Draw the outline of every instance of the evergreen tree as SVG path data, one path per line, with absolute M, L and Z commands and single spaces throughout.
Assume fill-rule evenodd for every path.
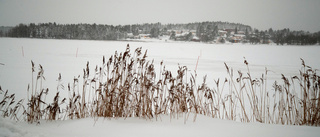
M 159 36 L 159 28 L 152 28 L 150 33 L 151 35 L 151 37 L 155 38 Z
M 214 37 L 218 36 L 218 32 L 219 30 L 217 25 L 215 25 L 213 32 Z
M 205 35 L 206 39 L 205 41 L 212 41 L 214 38 L 215 37 L 213 27 L 212 25 L 207 25 L 206 32 L 205 34 L 206 36 Z
M 203 25 L 199 23 L 199 24 L 196 31 L 196 34 L 200 39 L 201 37 L 204 33 L 204 26 Z
M 238 30 L 236 26 L 235 29 L 234 34 L 238 34 Z
M 190 32 L 189 31 L 188 35 L 187 35 L 185 40 L 188 41 L 192 40 L 193 36 L 194 35 Z
M 246 27 L 245 34 L 246 38 L 250 37 L 249 36 L 249 33 L 247 28 Z
M 170 39 L 173 39 L 171 40 L 175 39 L 176 34 L 175 31 L 171 31 Z

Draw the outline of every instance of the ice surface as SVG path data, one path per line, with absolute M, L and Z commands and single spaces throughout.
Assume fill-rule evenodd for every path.
M 282 73 L 287 77 L 298 75 L 301 67 L 300 57 L 304 59 L 307 65 L 319 69 L 320 46 L 289 46 L 261 45 L 227 44 L 223 45 L 215 44 L 208 44 L 192 42 L 170 42 L 160 41 L 154 42 L 110 41 L 63 40 L 39 39 L 32 39 L 0 38 L 0 63 L 5 64 L 0 66 L 0 84 L 4 90 L 8 89 L 12 93 L 16 93 L 17 98 L 25 98 L 27 95 L 27 88 L 31 81 L 31 60 L 36 63 L 37 67 L 40 63 L 44 68 L 44 75 L 47 81 L 43 82 L 43 87 L 48 87 L 53 96 L 57 86 L 57 79 L 60 72 L 62 76 L 62 81 L 65 86 L 69 83 L 73 83 L 73 78 L 83 74 L 83 67 L 84 69 L 88 60 L 90 64 L 90 70 L 93 71 L 96 65 L 101 66 L 103 56 L 109 58 L 115 51 L 124 52 L 128 43 L 132 52 L 138 47 L 142 47 L 144 50 L 148 50 L 148 61 L 154 60 L 156 70 L 160 73 L 160 63 L 163 59 L 166 68 L 176 74 L 179 65 L 188 67 L 190 73 L 194 73 L 198 57 L 200 55 L 197 69 L 198 83 L 202 82 L 202 76 L 207 75 L 207 83 L 209 87 L 213 86 L 215 80 L 219 78 L 222 79 L 228 77 L 224 64 L 225 62 L 234 69 L 235 73 L 239 70 L 246 74 L 247 70 L 243 62 L 245 57 L 248 60 L 251 74 L 253 78 L 260 78 L 261 74 L 265 72 L 265 68 L 269 69 L 268 76 L 269 90 L 273 90 L 271 84 L 276 80 L 280 81 Z
M 27 87 L 31 80 L 31 60 L 37 64 L 41 64 L 44 68 L 44 75 L 46 79 L 43 83 L 43 87 L 47 87 L 50 89 L 48 100 L 54 95 L 57 85 L 57 79 L 60 72 L 65 86 L 73 81 L 74 77 L 82 74 L 88 60 L 90 63 L 90 69 L 93 70 L 96 65 L 101 66 L 103 55 L 107 58 L 114 54 L 115 51 L 122 52 L 125 50 L 127 43 L 131 46 L 131 51 L 138 47 L 143 47 L 143 50 L 148 50 L 148 60 L 154 60 L 155 64 L 155 68 L 159 71 L 160 63 L 163 59 L 166 69 L 176 72 L 178 65 L 187 66 L 190 73 L 194 73 L 198 57 L 200 55 L 197 70 L 198 77 L 197 81 L 201 83 L 203 75 L 208 75 L 207 85 L 211 87 L 214 83 L 213 80 L 218 78 L 223 79 L 227 76 L 224 61 L 235 70 L 240 70 L 246 73 L 246 67 L 243 63 L 244 57 L 248 60 L 252 76 L 259 78 L 264 71 L 266 66 L 270 71 L 268 74 L 269 85 L 267 90 L 271 90 L 271 83 L 275 80 L 280 80 L 282 74 L 289 76 L 298 75 L 301 64 L 300 58 L 304 59 L 306 64 L 319 70 L 320 46 L 291 46 L 230 44 L 220 45 L 189 42 L 151 41 L 144 42 L 122 41 L 101 41 L 67 40 L 27 39 L 5 38 L 0 38 L 0 84 L 3 90 L 8 89 L 10 93 L 15 93 L 17 99 L 27 98 Z M 170 121 L 170 117 L 166 116 L 162 116 L 162 121 L 146 120 L 135 118 L 106 120 L 100 117 L 96 124 L 92 118 L 77 120 L 60 121 L 50 122 L 42 121 L 40 125 L 30 125 L 24 122 L 16 123 L 0 118 L 0 136 L 79 136 L 138 136 L 142 137 L 147 136 L 234 136 L 240 137 L 255 136 L 318 136 L 320 132 L 317 127 L 272 125 L 253 123 L 241 123 L 230 121 L 214 119 L 198 115 L 196 123 L 193 122 L 191 117 L 185 125 L 182 118 Z M 67 97 L 67 92 L 62 91 L 61 96 Z

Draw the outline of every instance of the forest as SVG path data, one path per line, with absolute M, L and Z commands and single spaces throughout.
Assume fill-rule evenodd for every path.
M 223 41 L 231 41 L 232 36 L 233 36 L 239 32 L 243 32 L 244 37 L 239 41 L 243 43 L 260 44 L 267 44 L 271 41 L 279 45 L 289 44 L 290 45 L 312 45 L 320 43 L 320 31 L 313 33 L 302 31 L 292 31 L 287 28 L 280 30 L 274 30 L 271 28 L 267 30 L 262 30 L 254 29 L 250 26 L 237 23 L 221 22 L 208 22 L 200 22 L 180 24 L 172 24 L 150 23 L 127 25 L 121 25 L 113 26 L 115 25 L 92 24 L 69 24 L 45 23 L 41 23 L 37 24 L 33 23 L 27 24 L 20 24 L 14 27 L 0 27 L 0 37 L 34 38 L 55 39 L 67 39 L 90 40 L 123 40 L 129 38 L 134 38 L 131 36 L 139 36 L 139 34 L 147 34 L 151 38 L 158 38 L 159 36 L 168 35 L 173 40 L 191 41 L 194 36 L 198 37 L 200 42 L 211 42 L 221 38 L 220 30 L 228 32 L 226 37 L 224 37 Z M 187 35 L 176 35 L 177 32 L 185 33 Z

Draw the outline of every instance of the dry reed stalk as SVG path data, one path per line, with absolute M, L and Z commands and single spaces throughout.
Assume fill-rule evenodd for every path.
M 189 117 L 190 113 L 194 113 L 193 122 L 198 114 L 209 116 L 215 118 L 237 120 L 244 122 L 256 122 L 277 124 L 310 125 L 316 126 L 320 124 L 320 96 L 319 87 L 320 79 L 317 71 L 306 65 L 303 59 L 300 75 L 292 77 L 290 82 L 286 76 L 282 75 L 282 84 L 275 82 L 273 85 L 274 94 L 267 90 L 267 76 L 269 70 L 265 69 L 265 73 L 259 78 L 253 78 L 250 73 L 249 65 L 248 61 L 244 58 L 244 63 L 247 68 L 247 73 L 238 72 L 238 77 L 235 77 L 233 70 L 225 63 L 228 76 L 222 83 L 219 79 L 215 80 L 214 88 L 209 88 L 206 82 L 206 75 L 203 79 L 203 82 L 199 84 L 196 82 L 197 76 L 196 72 L 188 74 L 188 68 L 185 66 L 178 66 L 177 76 L 173 76 L 171 72 L 165 69 L 162 61 L 160 64 L 160 71 L 159 75 L 155 72 L 153 60 L 148 62 L 147 57 L 147 50 L 142 55 L 142 49 L 138 48 L 134 51 L 132 57 L 129 44 L 124 52 L 118 54 L 117 50 L 107 61 L 103 56 L 101 68 L 97 65 L 92 76 L 90 76 L 89 61 L 83 71 L 83 83 L 79 86 L 79 81 L 80 75 L 74 78 L 72 85 L 68 84 L 68 99 L 60 99 L 59 91 L 64 89 L 61 83 L 61 76 L 59 73 L 57 91 L 52 103 L 47 103 L 45 100 L 49 90 L 42 87 L 42 83 L 44 79 L 44 70 L 40 64 L 35 82 L 34 80 L 35 66 L 32 60 L 32 74 L 31 93 L 29 90 L 30 86 L 28 86 L 28 106 L 24 113 L 26 119 L 29 123 L 38 122 L 42 119 L 53 120 L 92 117 L 96 119 L 99 117 L 111 118 L 128 117 L 138 117 L 148 119 L 155 117 L 157 121 L 161 115 L 170 115 L 170 119 L 183 116 L 185 124 Z M 0 89 L 1 93 L 5 95 L 0 104 L 0 108 L 4 116 L 10 116 L 11 118 L 18 119 L 16 115 L 20 108 L 23 101 L 20 100 L 13 109 L 9 109 L 14 102 L 14 97 L 10 97 Z M 295 86 L 297 82 L 301 92 L 299 97 Z M 61 106 L 66 102 L 66 108 Z M 224 90 L 227 85 L 229 90 Z

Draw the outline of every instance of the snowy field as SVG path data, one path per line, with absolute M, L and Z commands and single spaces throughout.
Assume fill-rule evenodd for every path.
M 31 60 L 35 63 L 37 68 L 40 63 L 43 67 L 46 80 L 43 87 L 48 87 L 52 92 L 56 90 L 58 76 L 61 72 L 63 84 L 73 83 L 73 78 L 83 74 L 83 70 L 86 66 L 87 61 L 89 61 L 92 74 L 96 65 L 101 66 L 103 56 L 108 58 L 116 52 L 124 52 L 128 43 L 130 45 L 132 53 L 136 48 L 142 47 L 143 52 L 148 49 L 148 61 L 154 60 L 156 70 L 160 73 L 160 63 L 162 60 L 167 70 L 171 70 L 175 74 L 178 68 L 178 64 L 188 67 L 190 73 L 194 73 L 196 67 L 198 56 L 199 58 L 197 69 L 197 83 L 202 82 L 203 76 L 207 74 L 207 83 L 209 87 L 214 84 L 214 80 L 221 79 L 228 77 L 224 62 L 234 69 L 234 73 L 237 74 L 237 70 L 241 70 L 244 74 L 248 71 L 244 63 L 244 56 L 249 63 L 250 71 L 253 78 L 260 78 L 266 67 L 269 71 L 267 76 L 269 83 L 268 90 L 272 90 L 272 83 L 276 80 L 281 82 L 281 73 L 288 77 L 299 75 L 299 71 L 301 67 L 301 57 L 305 60 L 306 64 L 316 69 L 320 69 L 320 65 L 319 61 L 320 57 L 320 46 L 287 46 L 265 45 L 245 45 L 241 44 L 227 45 L 221 45 L 186 42 L 167 42 L 163 41 L 153 42 L 108 41 L 63 40 L 27 39 L 0 38 L 0 84 L 4 90 L 8 89 L 10 92 L 14 92 L 18 98 L 25 98 L 27 94 L 26 90 L 28 85 L 32 81 L 31 76 Z
M 92 73 L 96 65 L 101 66 L 103 56 L 109 58 L 115 51 L 124 52 L 128 43 L 132 52 L 138 47 L 142 47 L 142 50 L 148 50 L 148 61 L 154 60 L 155 67 L 159 73 L 160 63 L 162 59 L 166 69 L 176 72 L 178 65 L 188 67 L 190 73 L 194 73 L 196 67 L 198 56 L 199 58 L 198 64 L 196 72 L 198 76 L 197 81 L 198 83 L 202 82 L 202 77 L 207 74 L 207 83 L 209 87 L 214 84 L 214 80 L 228 77 L 224 64 L 225 62 L 236 71 L 239 70 L 246 72 L 246 67 L 243 62 L 245 57 L 249 64 L 251 75 L 256 78 L 260 78 L 261 74 L 265 72 L 265 68 L 269 69 L 268 76 L 268 91 L 272 90 L 272 83 L 276 80 L 281 82 L 281 74 L 290 77 L 298 74 L 301 67 L 301 63 L 300 58 L 303 58 L 307 64 L 315 69 L 320 69 L 320 46 L 295 46 L 257 45 L 229 44 L 223 45 L 186 42 L 156 41 L 158 42 L 107 41 L 64 40 L 26 39 L 4 38 L 0 38 L 0 85 L 3 90 L 9 90 L 10 93 L 15 93 L 17 99 L 26 98 L 28 84 L 32 82 L 31 75 L 31 59 L 38 67 L 38 63 L 42 65 L 44 69 L 44 75 L 46 79 L 42 85 L 49 88 L 49 96 L 53 96 L 56 90 L 57 84 L 57 79 L 60 72 L 62 76 L 62 81 L 65 86 L 69 83 L 73 83 L 73 78 L 78 75 L 82 76 L 87 61 L 89 61 Z M 44 122 L 40 125 L 29 125 L 24 122 L 14 123 L 5 119 L 0 118 L 0 136 L 12 135 L 21 136 L 113 136 L 241 136 L 319 136 L 320 132 L 319 128 L 302 126 L 301 127 L 293 126 L 271 125 L 252 123 L 250 124 L 219 120 L 201 116 L 198 116 L 197 120 L 194 124 L 190 119 L 185 125 L 182 118 L 178 120 L 170 121 L 169 117 L 163 116 L 162 122 L 153 120 L 145 120 L 134 118 L 126 119 L 128 120 L 118 119 L 107 120 L 99 119 L 95 124 L 93 119 L 86 119 L 70 121 Z M 67 92 L 60 94 L 67 97 Z M 123 129 L 128 130 L 123 133 Z
M 278 125 L 272 125 L 256 123 L 242 123 L 231 121 L 216 119 L 198 115 L 196 122 L 188 121 L 185 125 L 182 118 L 169 120 L 171 119 L 167 116 L 162 116 L 162 120 L 155 121 L 155 119 L 149 120 L 134 118 L 123 119 L 123 118 L 109 120 L 101 118 L 96 122 L 91 118 L 77 120 L 73 120 L 48 122 L 43 121 L 41 125 L 29 124 L 22 122 L 17 123 L 0 118 L 0 137 L 8 137 L 5 135 L 9 135 L 17 137 L 23 136 L 28 137 L 211 137 L 215 136 L 220 137 L 317 137 L 320 135 L 320 131 L 318 127 Z

